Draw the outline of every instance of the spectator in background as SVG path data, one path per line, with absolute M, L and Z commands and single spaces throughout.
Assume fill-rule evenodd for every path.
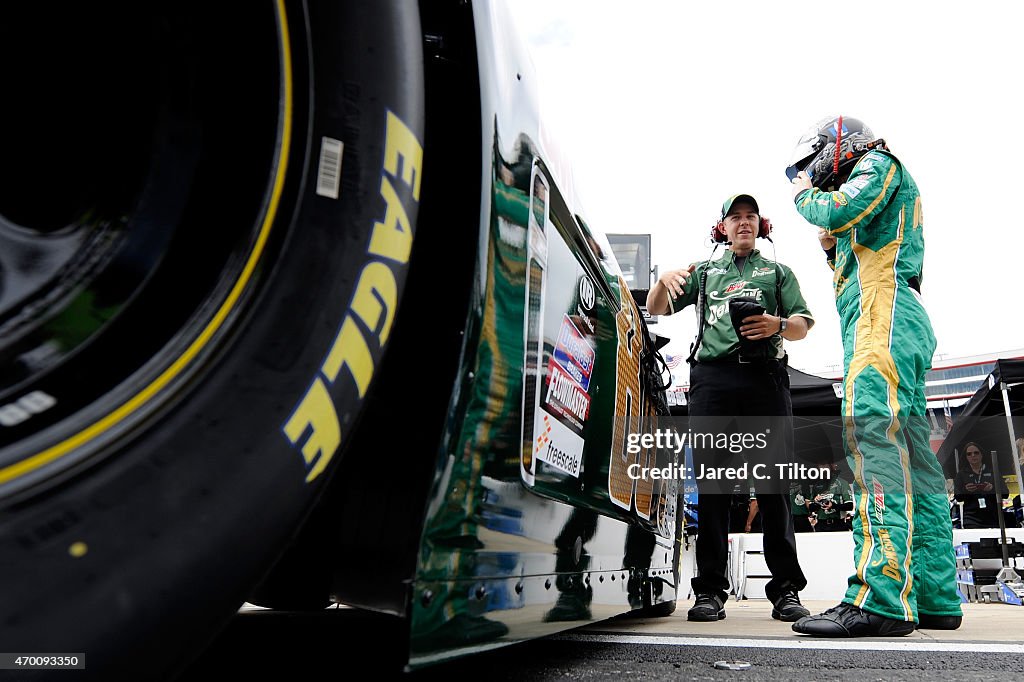
M 997 499 L 995 482 L 992 470 L 985 464 L 983 451 L 976 442 L 968 442 L 965 447 L 966 465 L 962 466 L 954 481 L 955 500 L 963 503 L 962 514 L 962 528 L 970 529 L 999 527 L 998 514 L 1002 503 Z
M 759 517 L 759 510 L 756 496 L 752 496 L 749 501 L 747 518 L 746 518 L 744 530 L 745 533 L 757 532 L 761 532 Z
M 851 526 L 847 513 L 853 511 L 853 502 L 849 483 L 837 475 L 838 466 L 834 466 L 832 479 L 826 484 L 818 487 L 825 488 L 816 493 L 808 505 L 808 510 L 816 515 L 817 522 L 814 528 L 816 532 L 850 531 Z
M 790 493 L 791 505 L 795 532 L 811 532 L 815 529 L 812 520 L 812 515 L 808 507 L 810 502 L 813 501 L 808 499 L 810 492 L 805 484 L 801 483 L 795 483 L 791 485 Z
M 840 477 L 838 463 L 831 463 L 827 459 L 819 464 L 831 467 L 831 478 L 819 481 L 806 481 L 795 484 L 791 487 L 790 493 L 794 519 L 794 527 L 797 532 L 816 532 L 850 530 L 849 512 L 853 510 L 852 496 L 849 482 Z

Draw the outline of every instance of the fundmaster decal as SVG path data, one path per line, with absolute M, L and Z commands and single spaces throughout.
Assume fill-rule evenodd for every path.
M 534 433 L 534 457 L 575 477 L 579 476 L 584 446 L 583 428 L 589 414 L 590 398 L 588 391 L 596 354 L 594 349 L 565 314 L 551 357 L 547 365 L 543 391 L 538 395 L 539 407 L 535 414 Z
M 581 386 L 552 359 L 548 366 L 548 379 L 545 394 L 544 408 L 550 412 L 556 413 L 578 435 L 582 436 L 582 428 L 589 412 L 590 402 L 590 397 L 586 390 Z

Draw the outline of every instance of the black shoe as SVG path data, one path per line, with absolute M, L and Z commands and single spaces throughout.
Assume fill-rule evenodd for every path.
M 589 607 L 590 599 L 585 599 L 578 595 L 562 594 L 558 598 L 554 607 L 544 614 L 543 621 L 548 622 L 587 621 L 592 620 L 592 614 Z
M 962 616 L 944 616 L 919 613 L 919 618 L 918 629 L 949 630 L 955 630 L 959 628 L 962 622 Z
M 438 628 L 430 632 L 412 635 L 411 646 L 413 651 L 421 652 L 459 648 L 495 640 L 507 634 L 509 630 L 505 624 L 497 621 L 493 621 L 481 616 L 471 616 L 459 613 Z
M 694 606 L 689 609 L 687 617 L 689 621 L 700 621 L 704 622 L 722 620 L 726 619 L 726 614 L 722 600 L 717 595 L 701 594 L 697 594 Z
M 894 619 L 872 614 L 858 607 L 841 602 L 838 606 L 831 608 L 819 615 L 806 617 L 794 623 L 792 627 L 795 632 L 822 637 L 904 636 L 913 632 L 915 628 L 914 622 Z
M 801 618 L 810 616 L 809 610 L 802 605 L 795 590 L 790 589 L 785 592 L 776 599 L 773 604 L 772 618 L 787 622 L 793 622 L 797 621 Z

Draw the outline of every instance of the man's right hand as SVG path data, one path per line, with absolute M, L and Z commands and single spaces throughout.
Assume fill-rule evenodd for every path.
M 686 283 L 695 270 L 695 265 L 690 265 L 689 268 L 669 271 L 660 276 L 658 282 L 664 286 L 672 298 L 679 298 L 683 293 L 683 289 Z
M 820 244 L 823 250 L 828 251 L 836 246 L 837 240 L 834 236 L 832 236 L 823 228 L 819 228 L 817 235 Z
M 795 200 L 798 195 L 804 191 L 813 187 L 813 184 L 806 172 L 800 171 L 792 181 L 793 198 Z

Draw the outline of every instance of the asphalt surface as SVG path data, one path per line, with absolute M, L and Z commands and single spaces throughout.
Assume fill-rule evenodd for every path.
M 410 681 L 482 678 L 490 682 L 530 680 L 846 680 L 967 680 L 1018 679 L 1024 671 L 1024 657 L 1020 644 L 939 644 L 878 641 L 879 650 L 847 648 L 854 646 L 877 646 L 868 640 L 802 640 L 795 647 L 792 639 L 748 639 L 656 635 L 637 637 L 600 623 L 554 637 L 516 644 L 402 674 L 398 648 L 404 637 L 396 621 L 342 608 L 310 614 L 255 613 L 239 614 L 204 654 L 181 673 L 179 680 L 242 679 L 255 675 L 264 680 L 269 675 L 291 680 L 405 679 Z M 744 670 L 716 670 L 718 661 L 749 663 Z M 946 648 L 938 651 L 906 650 L 914 646 Z

